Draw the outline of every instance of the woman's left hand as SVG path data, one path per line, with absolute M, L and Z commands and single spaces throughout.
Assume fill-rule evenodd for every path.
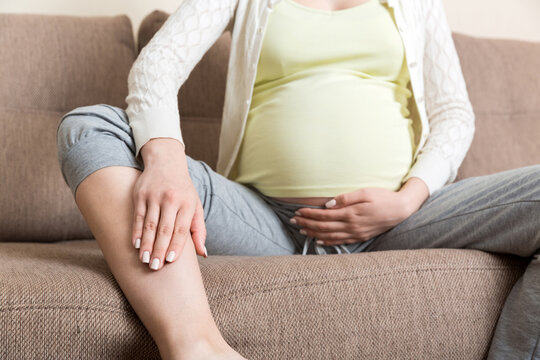
M 317 238 L 319 245 L 333 245 L 348 244 L 366 241 L 394 227 L 415 212 L 418 207 L 411 204 L 404 192 L 398 192 L 382 188 L 361 188 L 353 192 L 341 194 L 335 197 L 336 205 L 329 208 L 320 209 L 314 208 L 301 208 L 296 210 L 301 214 L 293 217 L 306 233 L 305 235 Z

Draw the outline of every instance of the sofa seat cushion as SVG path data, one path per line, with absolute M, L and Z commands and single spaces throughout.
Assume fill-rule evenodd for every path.
M 374 252 L 348 255 L 270 256 L 265 257 L 213 256 L 199 261 L 212 312 L 222 333 L 231 346 L 250 359 L 365 359 L 409 358 L 414 353 L 416 359 L 481 359 L 486 355 L 495 325 L 506 297 L 526 266 L 525 259 L 462 249 L 425 249 Z M 0 243 L 0 327 L 4 336 L 0 336 L 0 359 L 40 358 L 77 359 L 160 359 L 157 347 L 127 301 L 112 275 L 95 240 L 80 240 L 51 243 Z

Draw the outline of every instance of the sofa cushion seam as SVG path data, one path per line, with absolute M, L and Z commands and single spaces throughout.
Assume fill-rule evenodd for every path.
M 267 292 L 271 292 L 277 290 L 292 289 L 305 287 L 348 282 L 368 278 L 372 279 L 395 275 L 398 271 L 391 271 L 380 274 L 368 275 L 361 275 L 353 277 L 330 280 L 311 281 L 306 283 L 300 284 L 296 281 L 290 281 L 280 286 L 274 284 L 269 287 L 255 291 L 242 293 L 244 292 L 241 290 L 235 291 L 225 295 L 221 295 L 217 297 L 210 297 L 214 300 L 220 300 L 227 297 L 230 300 L 237 299 L 241 297 L 251 296 Z M 522 269 L 522 266 L 516 265 L 512 265 L 510 266 L 482 267 L 478 268 L 463 267 L 457 268 L 438 268 L 416 269 L 412 269 L 408 270 L 398 269 L 400 275 L 406 273 L 430 272 L 434 271 L 447 272 L 466 272 L 477 271 L 485 272 L 498 271 L 502 272 L 510 270 L 517 270 Z M 230 297 L 230 295 L 238 294 L 242 294 Z
M 124 314 L 131 313 L 133 312 L 125 309 L 117 308 L 106 306 L 86 306 L 82 305 L 60 304 L 49 305 L 35 304 L 10 304 L 8 305 L 4 305 L 0 307 L 0 312 L 13 311 L 20 311 L 46 309 L 74 309 L 85 310 L 98 311 L 110 313 L 115 313 Z

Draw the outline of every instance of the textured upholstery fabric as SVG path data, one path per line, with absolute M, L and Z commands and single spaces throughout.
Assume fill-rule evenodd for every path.
M 540 77 L 537 72 L 540 65 L 540 43 L 516 40 L 479 38 L 455 33 L 453 37 L 459 54 L 470 97 L 476 116 L 476 130 L 471 147 L 459 171 L 456 181 L 468 177 L 488 174 L 509 169 L 540 163 Z
M 69 190 L 64 183 L 56 155 L 56 127 L 63 113 L 55 111 L 43 111 L 30 109 L 0 108 L 0 136 L 2 147 L 0 154 L 0 220 L 0 241 L 22 241 L 43 242 L 83 238 L 91 238 L 92 234 L 77 207 Z
M 79 17 L 20 14 L 0 14 L 0 120 L 0 142 L 3 146 L 0 152 L 0 241 L 53 241 L 91 237 L 90 232 L 78 210 L 68 189 L 64 186 L 56 155 L 56 129 L 62 115 L 75 107 L 103 102 L 124 107 L 127 94 L 127 75 L 136 55 L 131 24 L 127 16 L 87 18 Z
M 84 240 L 43 244 L 6 242 L 0 244 L 0 327 L 0 358 L 8 360 L 23 359 L 158 359 L 157 347 L 125 298 L 111 273 L 95 240 Z
M 4 14 L 0 16 L 0 142 L 0 229 L 0 338 L 0 359 L 159 359 L 156 346 L 120 290 L 61 178 L 54 149 L 54 131 L 61 115 L 77 106 L 102 102 L 122 106 L 128 68 L 133 60 L 131 27 L 124 17 L 108 18 L 64 17 Z M 212 312 L 226 340 L 249 359 L 480 359 L 484 358 L 500 311 L 507 294 L 527 263 L 518 258 L 471 250 L 431 249 L 340 255 L 265 257 L 213 256 L 199 261 Z M 476 167 L 492 173 L 501 165 L 490 154 L 502 133 L 509 138 L 498 154 L 513 150 L 516 158 L 502 157 L 503 166 L 514 167 L 539 162 L 532 141 L 539 86 L 527 75 L 538 67 L 538 44 L 475 38 L 454 34 L 474 107 L 480 109 L 483 141 L 472 151 L 467 176 L 476 175 Z M 180 91 L 183 132 L 187 140 L 186 153 L 215 167 L 230 40 L 230 33 L 226 32 L 196 67 Z M 143 46 L 167 15 L 155 11 L 143 22 L 139 41 Z M 503 118 L 493 122 L 493 127 L 506 126 L 502 129 L 490 129 L 491 114 L 505 113 L 516 126 L 508 127 Z M 509 74 L 490 73 L 483 57 L 491 58 L 489 66 Z M 65 56 L 55 57 L 49 50 L 64 51 Z M 507 65 L 508 60 L 518 62 L 518 67 Z M 513 58 L 520 54 L 532 54 L 527 58 Z M 76 240 L 47 243 L 37 241 Z M 114 79 L 121 72 L 124 80 Z
M 0 106 L 21 109 L 33 109 L 66 112 L 78 106 L 106 102 L 112 105 L 124 107 L 127 93 L 127 76 L 136 54 L 130 19 L 126 16 L 92 18 L 63 16 L 20 14 L 0 14 L 0 77 L 2 81 L 0 88 Z
M 249 359 L 456 359 L 480 359 L 484 356 L 503 302 L 513 284 L 524 270 L 523 263 L 515 258 L 498 256 L 474 250 L 427 249 L 423 250 L 391 251 L 346 255 L 245 257 L 229 256 L 213 256 L 199 261 L 211 309 L 217 324 L 228 343 Z M 95 241 L 84 240 L 49 244 L 0 243 L 0 327 L 4 335 L 0 335 L 0 359 L 42 359 L 54 354 L 54 359 L 159 359 L 157 348 L 118 287 Z

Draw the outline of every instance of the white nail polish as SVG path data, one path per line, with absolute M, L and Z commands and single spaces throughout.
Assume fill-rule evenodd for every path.
M 329 201 L 324 205 L 328 208 L 333 207 L 335 204 L 336 206 L 336 201 L 337 200 L 333 199 Z
M 141 243 L 141 239 L 139 238 L 137 238 L 135 244 L 135 248 L 138 249 L 140 248 Z
M 168 262 L 172 262 L 174 258 L 175 254 L 175 251 L 170 251 L 166 258 L 166 259 Z
M 143 251 L 143 260 L 142 258 L 143 263 L 149 263 L 150 259 L 150 255 L 149 251 L 145 251 L 144 253 Z
M 160 262 L 158 258 L 154 258 L 152 261 L 152 263 L 150 267 L 151 267 L 151 269 L 157 270 L 159 266 L 159 264 Z

